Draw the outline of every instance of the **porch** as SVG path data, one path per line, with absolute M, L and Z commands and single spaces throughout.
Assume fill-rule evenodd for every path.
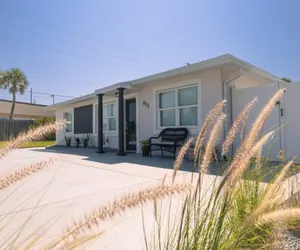
M 94 91 L 98 98 L 98 102 L 97 107 L 98 107 L 97 116 L 97 131 L 97 137 L 98 153 L 105 153 L 104 144 L 105 146 L 105 140 L 103 123 L 104 119 L 103 106 L 104 108 L 103 95 L 114 98 L 118 97 L 117 98 L 117 109 L 111 108 L 111 111 L 108 106 L 107 113 L 111 112 L 113 116 L 116 115 L 117 119 L 114 119 L 114 124 L 110 124 L 109 117 L 107 126 L 113 126 L 115 131 L 117 132 L 118 146 L 117 155 L 122 156 L 126 155 L 126 151 L 139 152 L 138 122 L 138 107 L 137 103 L 138 99 L 138 95 L 133 91 L 131 89 L 130 85 L 126 84 L 119 84 L 109 87 Z M 106 114 L 106 118 L 110 116 L 110 114 Z M 126 96 L 124 95 L 126 90 Z M 115 113 L 113 112 L 117 112 L 117 116 Z

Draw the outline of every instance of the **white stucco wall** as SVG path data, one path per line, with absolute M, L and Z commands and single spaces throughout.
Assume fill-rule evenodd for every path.
M 66 106 L 61 109 L 56 110 L 56 122 L 59 123 L 63 121 L 63 113 L 66 112 L 70 112 L 73 114 L 72 117 L 74 122 L 74 108 L 78 107 L 92 104 L 96 103 L 96 98 L 94 98 L 94 99 L 82 102 L 81 102 L 71 105 Z M 72 138 L 72 145 L 75 146 L 76 142 L 75 144 L 74 136 L 82 136 L 72 133 L 65 133 L 63 129 L 60 129 L 56 131 L 56 144 L 59 145 L 65 145 L 65 141 L 64 137 L 67 136 L 71 136 Z M 92 146 L 94 143 L 95 138 L 94 134 L 93 134 L 89 144 Z M 74 130 L 74 125 L 72 130 L 73 132 Z
M 233 107 L 234 119 L 247 102 L 251 100 L 254 96 L 258 96 L 258 103 L 256 104 L 249 117 L 247 126 L 248 130 L 252 127 L 251 126 L 263 107 L 277 90 L 282 88 L 286 88 L 286 91 L 280 101 L 280 105 L 276 106 L 273 111 L 264 127 L 264 131 L 276 130 L 275 137 L 269 142 L 267 147 L 265 147 L 265 152 L 270 157 L 278 158 L 279 149 L 284 149 L 284 154 L 288 159 L 292 159 L 299 163 L 300 161 L 300 147 L 299 138 L 300 116 L 299 108 L 300 104 L 299 94 L 300 92 L 300 83 L 294 83 L 280 84 L 276 83 L 263 86 L 239 90 L 234 90 L 234 103 Z M 235 149 L 239 144 L 239 139 L 235 143 Z
M 156 135 L 160 132 L 156 125 L 156 92 L 161 90 L 198 84 L 198 126 L 189 128 L 190 132 L 190 136 L 196 137 L 208 113 L 222 98 L 222 74 L 221 69 L 214 69 L 191 75 L 184 75 L 164 80 L 155 81 L 143 86 L 137 86 L 133 89 L 130 90 L 132 94 L 127 94 L 125 89 L 125 99 L 136 98 L 137 104 L 137 150 L 139 153 L 139 141 L 150 137 Z M 76 107 L 92 104 L 97 105 L 97 99 L 96 97 L 90 100 L 70 105 L 56 111 L 57 121 L 61 121 L 63 118 L 63 112 L 68 111 L 72 111 Z M 104 147 L 118 148 L 118 131 L 104 135 L 107 141 Z M 65 134 L 61 130 L 57 132 L 57 145 L 65 145 L 64 136 Z M 117 103 L 117 97 L 104 95 L 103 102 L 108 103 L 114 101 Z M 91 146 L 97 146 L 97 135 L 95 132 L 95 119 L 93 125 L 94 129 L 93 138 L 91 141 Z M 221 141 L 224 135 L 221 132 L 220 139 Z M 74 137 L 73 133 L 67 135 Z M 75 141 L 73 139 L 73 145 L 75 145 Z M 145 102 L 149 105 L 144 105 Z
M 74 108 L 82 106 L 91 105 L 92 103 L 93 107 L 93 132 L 90 139 L 89 146 L 97 146 L 98 144 L 97 136 L 98 136 L 95 129 L 95 106 L 97 103 L 97 99 L 96 97 L 90 100 L 66 106 L 61 109 L 56 110 L 56 121 L 59 122 L 63 121 L 63 113 L 66 112 L 72 112 L 73 114 L 73 121 L 74 119 Z M 72 146 L 75 146 L 76 143 L 74 137 L 79 137 L 83 135 L 83 134 L 66 133 L 61 129 L 56 131 L 56 144 L 59 145 L 65 145 L 65 141 L 64 137 L 67 136 L 71 136 L 72 138 Z M 116 132 L 110 132 L 105 134 L 105 147 L 116 148 L 118 148 L 118 139 L 117 135 L 118 131 L 114 131 Z M 117 102 L 117 98 L 115 97 L 104 97 L 103 100 L 104 105 L 106 103 Z M 118 104 L 117 106 L 117 111 L 118 109 Z M 74 132 L 74 128 L 73 126 L 73 130 Z
M 300 113 L 299 109 L 300 105 L 300 100 L 299 96 L 300 90 L 300 82 L 290 83 L 286 84 L 286 92 L 284 96 L 281 108 L 283 108 L 283 114 L 281 123 L 282 127 L 281 131 L 283 148 L 284 148 L 285 154 L 289 159 L 292 159 L 299 163 L 300 163 L 300 143 L 299 139 L 300 131 L 299 133 L 300 123 Z
M 246 88 L 244 89 L 233 89 L 233 121 L 239 113 L 246 105 L 250 101 L 257 96 L 258 100 L 251 112 L 247 121 L 246 128 L 248 133 L 252 125 L 264 107 L 268 102 L 271 97 L 277 92 L 279 87 L 277 82 L 272 84 L 268 84 L 263 86 Z M 280 135 L 281 131 L 278 129 L 280 125 L 280 106 L 276 106 L 273 111 L 270 115 L 264 127 L 263 134 L 272 130 L 276 132 L 273 138 L 265 145 L 264 150 L 264 156 L 272 157 L 277 158 L 280 148 L 284 145 L 280 145 L 281 141 Z M 240 135 L 239 133 L 234 144 L 234 149 L 235 151 L 240 144 Z
M 222 98 L 222 87 L 221 72 L 220 68 L 215 70 L 207 71 L 201 74 L 190 76 L 183 77 L 161 81 L 157 81 L 150 84 L 146 86 L 139 90 L 139 136 L 140 140 L 142 140 L 158 134 L 161 130 L 157 128 L 156 121 L 156 92 L 161 90 L 197 84 L 198 88 L 198 126 L 196 127 L 189 128 L 190 136 L 196 137 L 197 136 L 202 124 L 206 117 L 208 113 Z M 149 108 L 145 107 L 143 104 L 144 101 L 149 103 Z

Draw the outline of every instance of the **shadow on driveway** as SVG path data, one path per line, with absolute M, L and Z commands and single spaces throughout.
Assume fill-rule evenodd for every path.
M 101 154 L 97 153 L 97 148 L 81 148 L 51 147 L 46 148 L 38 148 L 32 149 L 32 151 L 41 152 L 54 153 L 83 156 L 84 160 L 107 164 L 111 165 L 121 163 L 129 163 L 143 166 L 147 166 L 168 169 L 173 169 L 174 160 L 172 156 L 163 156 L 165 157 L 159 155 L 150 157 L 143 157 L 142 154 L 131 153 L 127 153 L 127 155 L 123 156 L 118 156 L 115 150 L 107 149 L 105 153 Z M 181 166 L 180 170 L 185 171 L 192 172 L 196 172 L 194 169 L 193 162 L 188 160 L 183 160 L 182 166 Z
M 53 146 L 46 148 L 38 148 L 32 149 L 32 151 L 63 154 L 72 155 L 77 155 L 83 157 L 82 161 L 83 160 L 106 164 L 111 165 L 123 163 L 126 163 L 138 165 L 142 167 L 145 166 L 155 167 L 165 169 L 173 169 L 174 161 L 173 156 L 167 156 L 155 155 L 152 157 L 143 157 L 142 154 L 129 153 L 125 156 L 118 156 L 116 150 L 106 149 L 105 153 L 101 154 L 97 153 L 97 148 L 78 148 L 72 147 L 70 148 L 58 146 Z M 268 165 L 262 166 L 261 172 L 262 176 L 261 182 L 270 182 L 282 169 L 283 165 L 271 161 Z M 227 162 L 222 164 L 212 164 L 208 170 L 208 174 L 220 176 L 222 175 L 227 167 Z M 198 169 L 194 169 L 194 162 L 184 159 L 180 168 L 181 171 L 192 172 L 197 172 Z M 300 170 L 299 166 L 295 166 L 290 172 L 288 178 L 298 174 Z M 246 174 L 245 179 L 252 180 L 250 179 L 254 178 Z M 252 168 L 250 165 L 250 169 Z

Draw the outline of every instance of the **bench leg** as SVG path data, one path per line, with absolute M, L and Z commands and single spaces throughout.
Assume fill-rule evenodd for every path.
M 161 146 L 160 148 L 162 156 L 164 156 L 163 151 Z
M 151 145 L 150 147 L 149 145 L 149 156 L 152 157 Z

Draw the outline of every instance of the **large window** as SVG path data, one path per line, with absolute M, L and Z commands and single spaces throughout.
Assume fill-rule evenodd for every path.
M 103 131 L 105 132 L 116 131 L 116 103 L 110 103 L 108 104 L 104 104 L 103 107 Z M 95 108 L 95 132 L 98 133 L 98 105 L 96 105 Z
M 64 112 L 63 114 L 63 118 L 66 123 L 64 128 L 64 132 L 67 133 L 72 133 L 73 131 L 73 116 L 72 112 Z
M 188 87 L 180 88 L 159 92 L 157 94 L 157 119 L 159 127 L 190 126 L 194 126 L 198 125 L 198 91 L 197 86 L 190 86 Z

